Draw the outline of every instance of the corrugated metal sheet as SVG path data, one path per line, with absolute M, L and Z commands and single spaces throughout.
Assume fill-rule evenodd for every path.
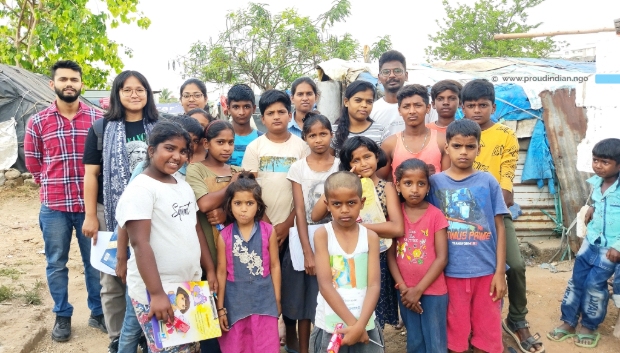
M 543 107 L 543 118 L 548 138 L 551 153 L 553 157 L 557 175 L 560 185 L 560 191 L 564 226 L 568 227 L 575 218 L 580 209 L 585 203 L 589 194 L 589 189 L 585 180 L 588 178 L 588 174 L 577 170 L 577 146 L 585 137 L 588 124 L 585 108 L 576 106 L 576 97 L 574 89 L 559 89 L 553 92 L 547 91 L 540 93 Z M 571 232 L 569 239 L 571 249 L 576 253 L 580 246 L 580 240 Z
M 554 196 L 550 194 L 547 185 L 540 190 L 534 182 L 522 183 L 521 178 L 526 156 L 526 151 L 519 152 L 519 160 L 514 181 L 514 201 L 521 207 L 523 214 L 514 221 L 516 232 L 518 237 L 537 237 L 554 235 L 553 229 L 555 228 L 555 223 L 546 215 L 541 211 L 544 210 L 555 217 L 555 209 Z

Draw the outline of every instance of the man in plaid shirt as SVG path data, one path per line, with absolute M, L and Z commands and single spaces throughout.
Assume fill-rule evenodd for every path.
M 66 267 L 73 231 L 75 231 L 82 258 L 88 295 L 87 303 L 91 313 L 88 324 L 107 333 L 104 323 L 100 295 L 99 271 L 90 265 L 90 239 L 84 236 L 81 231 L 85 216 L 83 193 L 84 166 L 81 161 L 88 131 L 96 119 L 102 118 L 102 113 L 78 101 L 82 87 L 81 67 L 73 61 L 58 61 L 52 66 L 50 86 L 56 92 L 56 100 L 51 106 L 32 116 L 28 122 L 24 142 L 26 167 L 31 172 L 36 183 L 40 185 L 40 198 L 41 204 L 39 222 L 43 235 L 47 265 L 46 272 L 49 289 L 54 302 L 53 312 L 57 315 L 52 332 L 52 339 L 59 342 L 69 340 L 71 333 L 71 317 L 73 313 L 73 307 L 68 301 L 68 268 Z

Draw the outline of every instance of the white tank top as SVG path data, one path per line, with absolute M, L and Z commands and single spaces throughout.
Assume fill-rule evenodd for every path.
M 332 284 L 336 289 L 353 315 L 359 319 L 367 288 L 368 276 L 367 270 L 368 266 L 368 242 L 367 229 L 360 224 L 357 244 L 355 250 L 350 254 L 346 253 L 339 244 L 333 229 L 331 221 L 325 225 L 327 233 L 328 249 L 330 259 L 332 278 Z M 319 291 L 317 298 L 317 304 L 315 320 L 315 325 L 329 333 L 333 333 L 336 324 L 344 322 L 333 310 L 327 303 Z M 366 326 L 366 330 L 370 330 L 374 329 L 375 312 L 373 314 Z

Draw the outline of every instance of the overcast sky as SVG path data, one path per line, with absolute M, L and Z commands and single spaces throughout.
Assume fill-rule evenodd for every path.
M 154 89 L 170 88 L 177 97 L 182 80 L 179 73 L 168 69 L 168 62 L 180 55 L 187 53 L 192 43 L 201 40 L 216 39 L 219 33 L 225 29 L 225 15 L 228 11 L 247 6 L 248 0 L 205 1 L 196 0 L 154 1 L 141 1 L 138 7 L 153 22 L 147 31 L 133 26 L 123 26 L 108 31 L 112 39 L 133 49 L 133 58 L 124 58 L 125 68 L 137 70 L 145 75 Z M 352 0 L 352 14 L 345 24 L 333 28 L 334 34 L 351 33 L 362 45 L 374 43 L 378 37 L 388 34 L 392 37 L 393 48 L 402 52 L 410 63 L 425 62 L 424 48 L 431 44 L 427 35 L 436 33 L 439 28 L 435 21 L 445 18 L 446 14 L 440 0 L 424 1 L 382 0 L 373 2 Z M 544 31 L 613 27 L 613 18 L 620 18 L 620 0 L 547 0 L 529 12 L 531 23 L 544 22 L 538 29 Z M 301 14 L 313 18 L 331 8 L 332 0 L 293 1 L 287 0 L 255 0 L 268 4 L 272 14 L 293 6 Z M 574 45 L 584 45 L 615 34 L 601 34 L 554 37 Z M 462 3 L 473 4 L 476 0 L 449 0 L 452 6 Z

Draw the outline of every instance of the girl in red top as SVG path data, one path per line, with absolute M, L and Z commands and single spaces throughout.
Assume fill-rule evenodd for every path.
M 427 202 L 425 198 L 430 189 L 429 176 L 429 168 L 425 162 L 412 158 L 403 162 L 395 171 L 396 187 L 401 199 L 405 226 L 405 232 L 388 251 L 388 265 L 399 292 L 400 312 L 407 331 L 407 352 L 438 352 L 445 353 L 447 349 L 447 332 L 446 323 L 448 299 L 447 289 L 443 271 L 447 263 L 447 232 L 448 222 L 440 210 Z

